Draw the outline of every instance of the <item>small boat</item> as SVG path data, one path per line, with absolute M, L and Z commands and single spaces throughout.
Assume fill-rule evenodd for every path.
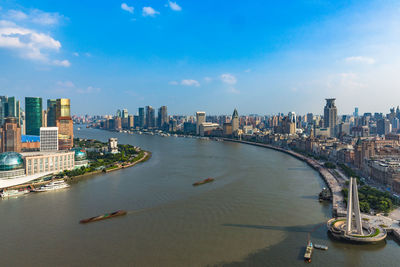
M 193 186 L 203 185 L 204 184 L 212 182 L 216 179 L 213 178 L 209 178 L 205 179 L 205 180 L 193 183 Z
M 26 194 L 30 193 L 30 190 L 26 188 L 22 189 L 16 189 L 8 190 L 4 189 L 0 194 L 1 199 L 2 198 L 15 197 Z
M 37 189 L 33 190 L 33 192 L 45 192 L 62 189 L 67 188 L 70 186 L 65 182 L 62 180 L 58 180 L 60 181 L 53 181 L 48 184 L 44 185 Z
M 84 224 L 97 221 L 103 220 L 119 216 L 122 216 L 127 214 L 127 211 L 123 210 L 119 210 L 112 213 L 109 213 L 102 215 L 97 216 L 86 219 L 80 221 L 81 224 Z
M 306 246 L 306 251 L 304 255 L 304 258 L 305 262 L 309 263 L 311 262 L 311 258 L 313 250 L 313 245 L 311 241 L 308 241 L 307 248 Z
M 314 244 L 314 248 L 324 250 L 328 250 L 328 246 L 318 244 Z

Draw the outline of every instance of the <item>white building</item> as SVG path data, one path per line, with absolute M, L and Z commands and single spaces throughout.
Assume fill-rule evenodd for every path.
M 58 149 L 58 127 L 41 127 L 40 130 L 40 151 L 57 151 Z
M 109 139 L 108 148 L 108 152 L 114 154 L 115 154 L 119 153 L 118 148 L 118 139 L 116 138 L 111 138 Z
M 214 130 L 220 127 L 218 123 L 217 123 L 204 122 L 199 125 L 199 135 L 203 137 L 205 132 Z

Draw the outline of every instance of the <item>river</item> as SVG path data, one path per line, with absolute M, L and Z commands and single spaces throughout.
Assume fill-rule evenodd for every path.
M 379 245 L 362 245 L 346 244 L 330 239 L 325 224 L 331 214 L 331 204 L 319 203 L 317 197 L 324 184 L 318 173 L 304 163 L 284 153 L 244 144 L 185 138 L 133 135 L 83 128 L 75 131 L 76 137 L 97 139 L 104 141 L 111 137 L 118 137 L 118 142 L 139 146 L 153 153 L 150 160 L 133 167 L 87 178 L 62 191 L 27 195 L 19 198 L 0 201 L 0 253 L 2 266 L 111 266 L 304 266 L 303 257 L 309 232 L 313 242 L 330 246 L 328 251 L 314 250 L 312 266 L 396 266 L 400 260 L 399 246 L 392 238 Z M 85 225 L 77 223 L 81 219 L 124 208 L 131 212 L 126 216 Z M 215 178 L 215 182 L 196 187 L 192 183 L 209 177 Z

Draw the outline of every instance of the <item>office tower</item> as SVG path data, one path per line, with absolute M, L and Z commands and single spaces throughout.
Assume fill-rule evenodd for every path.
M 122 118 L 128 118 L 128 109 L 123 109 L 122 112 Z
M 54 127 L 56 126 L 56 122 L 57 118 L 56 119 L 57 113 L 56 115 L 57 105 L 57 100 L 55 99 L 48 99 L 47 102 L 47 126 L 50 127 Z
M 62 98 L 56 100 L 56 120 L 57 120 L 61 117 L 71 117 L 70 110 L 70 99 Z
M 198 111 L 197 113 L 196 111 L 196 134 L 199 135 L 200 133 L 200 125 L 205 122 L 206 113 L 202 111 Z
M 129 129 L 134 128 L 134 116 L 132 115 L 128 115 L 128 127 Z
M 292 111 L 288 113 L 288 118 L 290 121 L 290 122 L 294 124 L 295 129 L 296 129 L 297 119 L 296 121 L 296 116 L 295 112 Z
M 168 121 L 167 107 L 165 106 L 163 106 L 159 108 L 158 113 L 158 128 L 163 129 L 167 129 Z
M 307 122 L 308 124 L 312 124 L 314 120 L 314 118 L 313 113 L 308 113 L 307 116 Z
M 139 116 L 138 115 L 134 115 L 133 118 L 133 124 L 134 122 L 133 126 L 134 128 L 139 127 L 140 127 L 139 122 Z
M 143 109 L 142 107 L 138 109 L 139 116 L 138 120 L 139 122 L 139 126 L 140 128 L 144 128 L 145 126 L 145 116 L 144 107 Z
M 59 150 L 70 150 L 73 146 L 73 123 L 71 117 L 59 117 L 59 118 L 56 122 L 56 127 L 58 127 L 58 136 Z
M 154 108 L 150 106 L 146 106 L 146 126 L 149 130 L 150 129 L 155 127 L 155 113 Z
M 42 127 L 47 127 L 47 110 L 42 110 Z
M 330 129 L 330 135 L 331 137 L 335 136 L 335 131 L 337 124 L 337 109 L 335 105 L 335 98 L 329 98 L 331 99 L 326 99 L 326 104 L 324 108 L 324 127 Z
M 34 135 L 39 136 L 40 134 L 40 128 L 42 125 L 42 98 L 38 97 L 25 97 L 25 106 L 26 134 L 29 135 Z
M 19 121 L 20 115 L 20 102 L 18 101 L 16 101 L 15 97 L 9 97 L 7 102 L 7 106 L 8 110 L 6 113 L 8 118 L 9 117 L 13 117 L 18 118 Z
M 41 127 L 40 130 L 40 151 L 57 151 L 58 149 L 58 128 L 56 127 Z
M 9 117 L 7 118 L 6 118 L 3 125 L 0 129 L 1 143 L 1 152 L 21 152 L 21 129 L 18 123 L 18 119 L 14 117 Z
M 118 117 L 122 117 L 122 113 L 120 109 L 118 109 L 116 113 L 117 118 Z
M 353 115 L 356 117 L 360 116 L 359 115 L 359 111 L 358 107 L 355 107 L 355 110 Z
M 0 96 L 0 126 L 3 125 L 4 121 L 4 120 L 7 116 L 6 117 L 6 113 L 8 113 L 8 97 L 6 96 Z
M 385 135 L 391 132 L 391 125 L 389 120 L 385 118 L 384 118 L 377 120 L 377 134 L 381 135 Z
M 235 107 L 232 117 L 232 133 L 235 133 L 239 128 L 239 118 L 237 109 Z
M 122 118 L 120 117 L 115 117 L 113 121 L 114 121 L 114 129 L 112 129 L 118 131 L 122 130 Z

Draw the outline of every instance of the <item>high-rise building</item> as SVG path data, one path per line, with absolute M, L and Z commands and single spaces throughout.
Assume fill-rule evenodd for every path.
M 4 120 L 7 116 L 8 110 L 8 97 L 6 96 L 0 96 L 0 126 L 3 125 L 4 121 Z
M 297 120 L 296 117 L 296 113 L 292 111 L 288 113 L 288 118 L 290 122 L 294 124 L 294 128 L 296 129 Z
M 391 132 L 391 125 L 389 120 L 385 118 L 384 118 L 377 120 L 377 133 L 380 135 L 386 135 Z
M 360 116 L 359 115 L 359 111 L 358 107 L 355 107 L 355 110 L 353 115 L 356 117 Z
M 15 97 L 9 97 L 7 102 L 8 104 L 7 106 L 8 110 L 6 114 L 7 114 L 7 117 L 13 117 L 18 118 L 19 121 L 20 115 L 20 102 L 15 99 Z
M 58 134 L 59 150 L 68 150 L 72 149 L 73 145 L 73 123 L 71 117 L 59 117 L 56 122 L 56 126 L 58 127 Z
M 56 100 L 56 120 L 57 120 L 61 117 L 71 117 L 70 108 L 70 99 L 62 98 Z
M 313 124 L 314 120 L 314 118 L 313 113 L 308 113 L 306 119 L 307 119 L 307 123 L 309 124 Z
M 235 133 L 239 128 L 239 118 L 238 113 L 236 108 L 235 107 L 232 117 L 232 123 L 231 121 L 232 127 L 232 133 Z
M 158 122 L 157 124 L 158 128 L 163 129 L 167 129 L 168 122 L 168 118 L 167 107 L 165 106 L 163 106 L 159 108 L 158 113 Z
M 129 129 L 134 128 L 134 116 L 132 115 L 128 115 L 128 127 Z
M 128 118 L 129 113 L 128 115 L 128 108 L 127 110 L 126 108 L 122 110 L 122 118 Z
M 57 151 L 58 149 L 58 128 L 56 127 L 41 127 L 40 130 L 40 151 Z
M 337 109 L 335 105 L 335 98 L 329 98 L 331 99 L 326 99 L 326 104 L 324 108 L 324 127 L 330 129 L 330 135 L 331 137 L 336 135 L 335 132 L 337 125 Z
M 42 127 L 47 127 L 47 110 L 42 110 Z
M 197 113 L 196 111 L 196 134 L 199 135 L 200 135 L 200 125 L 205 122 L 206 113 L 202 111 L 198 111 Z
M 140 128 L 144 128 L 145 126 L 145 122 L 146 122 L 145 118 L 145 114 L 143 106 L 142 108 L 141 106 L 138 110 L 139 115 L 138 122 L 139 122 L 139 126 Z
M 21 152 L 21 129 L 18 122 L 18 119 L 14 117 L 9 117 L 7 118 L 6 118 L 3 125 L 0 129 L 1 143 L 1 152 Z
M 151 129 L 155 127 L 155 112 L 154 108 L 150 106 L 146 106 L 146 127 L 149 129 Z
M 27 135 L 32 135 L 39 136 L 40 134 L 40 127 L 42 127 L 42 98 L 38 97 L 25 97 L 25 113 L 26 127 L 25 125 Z
M 47 102 L 47 126 L 50 127 L 54 127 L 56 126 L 57 114 L 57 100 L 55 99 L 48 99 Z
M 120 109 L 118 109 L 116 113 L 117 118 L 118 117 L 122 117 L 122 113 Z

